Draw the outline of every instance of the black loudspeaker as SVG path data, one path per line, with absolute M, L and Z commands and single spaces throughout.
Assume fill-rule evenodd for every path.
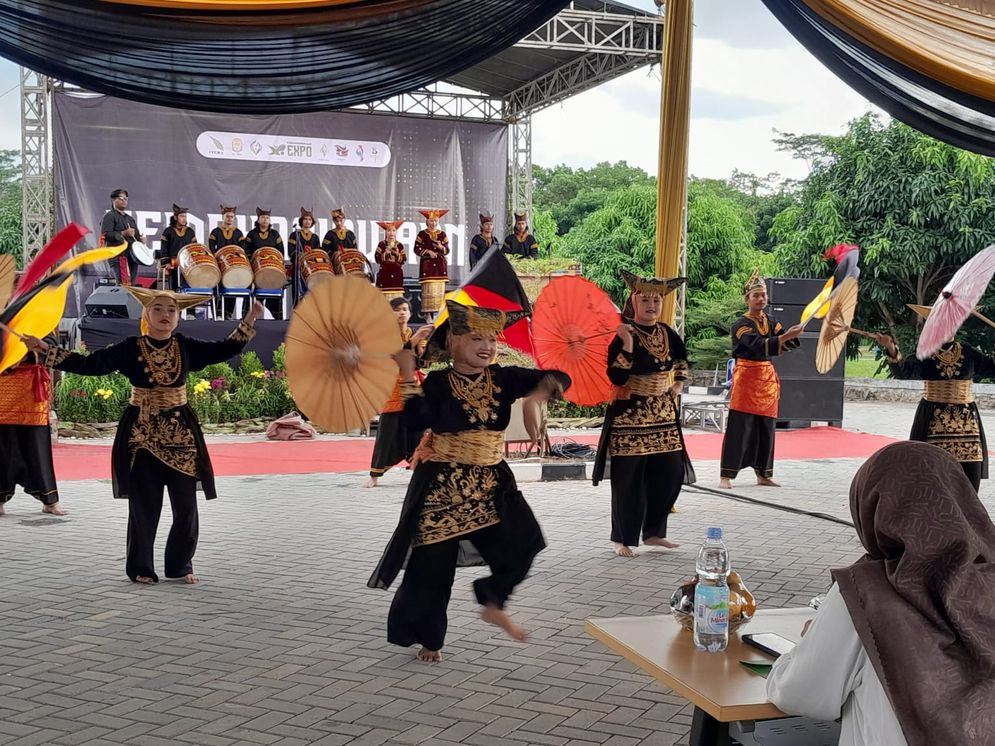
M 781 381 L 781 393 L 778 421 L 791 425 L 801 425 L 813 422 L 825 422 L 838 426 L 842 425 L 844 393 L 845 356 L 841 355 L 831 370 L 824 375 L 817 372 L 815 362 L 821 320 L 812 319 L 800 339 L 800 347 L 772 358 Z M 786 328 L 798 323 L 805 306 L 818 295 L 826 281 L 817 279 L 794 279 L 776 278 L 767 282 L 770 299 L 769 313 Z
M 421 287 L 419 281 L 415 278 L 404 278 L 404 295 L 408 300 L 411 311 L 411 321 L 415 323 L 421 323 L 422 320 L 420 316 L 421 308 Z
M 143 308 L 140 302 L 136 299 L 122 286 L 97 286 L 85 302 L 86 315 L 90 317 L 97 317 L 130 319 L 137 319 L 141 318 Z
M 811 278 L 775 278 L 767 280 L 768 296 L 769 303 L 781 305 L 799 305 L 804 307 L 818 295 L 825 283 L 825 279 Z

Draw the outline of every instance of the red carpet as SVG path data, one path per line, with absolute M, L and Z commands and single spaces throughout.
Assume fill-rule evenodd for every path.
M 216 475 L 221 476 L 356 472 L 368 469 L 374 440 L 356 438 L 336 441 L 254 442 L 211 444 L 209 448 Z M 780 460 L 796 460 L 850 458 L 865 458 L 895 440 L 888 437 L 823 427 L 816 427 L 802 430 L 778 432 L 776 443 L 776 458 Z M 54 447 L 56 474 L 60 481 L 110 477 L 110 445 L 59 444 Z M 691 458 L 700 461 L 718 461 L 720 456 L 722 435 L 717 433 L 689 435 L 686 439 Z M 599 436 L 591 434 L 565 439 L 596 446 Z

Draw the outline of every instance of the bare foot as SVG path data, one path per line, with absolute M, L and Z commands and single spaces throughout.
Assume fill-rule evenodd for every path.
M 442 655 L 440 650 L 430 650 L 422 646 L 416 654 L 417 659 L 426 662 L 442 662 Z
M 377 486 L 378 482 L 378 478 L 374 477 L 370 477 L 363 485 L 364 488 L 372 488 Z
M 722 489 L 732 489 L 732 484 L 730 479 L 722 477 L 720 480 L 718 487 Z
M 192 573 L 188 573 L 183 578 L 183 582 L 187 584 L 196 584 L 200 582 L 199 577 Z
M 515 640 L 523 642 L 527 639 L 527 633 L 525 629 L 515 624 L 507 613 L 496 606 L 489 604 L 483 607 L 480 614 L 481 619 L 486 622 L 493 624 L 499 627 Z
M 626 545 L 621 543 L 615 542 L 614 545 L 614 551 L 617 556 L 626 557 L 634 557 L 635 555 L 632 549 Z
M 60 516 L 68 515 L 68 511 L 61 508 L 58 502 L 48 505 L 44 505 L 41 512 L 45 513 Z
M 678 508 L 676 506 L 672 506 L 671 510 L 670 508 L 670 513 L 674 514 L 679 512 Z
M 141 584 L 150 585 L 155 583 L 155 581 L 152 577 L 144 576 L 136 576 L 134 582 Z
M 781 485 L 770 478 L 766 477 L 757 477 L 757 485 L 761 486 L 772 487 L 780 487 Z
M 643 540 L 643 545 L 654 546 L 658 546 L 670 549 L 678 548 L 680 544 L 661 537 L 650 537 Z

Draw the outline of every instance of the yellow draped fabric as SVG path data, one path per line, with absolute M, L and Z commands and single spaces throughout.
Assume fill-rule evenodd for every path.
M 679 257 L 685 226 L 688 162 L 688 141 L 690 110 L 690 88 L 692 25 L 692 0 L 668 0 L 666 7 L 662 72 L 657 208 L 656 262 L 655 271 L 658 277 L 676 277 L 679 273 Z M 670 293 L 664 300 L 662 318 L 668 324 L 674 324 L 677 293 Z
M 956 89 L 995 102 L 995 69 L 992 64 L 995 47 L 995 0 L 803 0 L 810 9 L 860 42 L 922 74 Z

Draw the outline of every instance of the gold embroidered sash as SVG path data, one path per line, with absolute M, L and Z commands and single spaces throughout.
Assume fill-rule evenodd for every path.
M 500 431 L 482 430 L 471 430 L 458 433 L 432 433 L 431 447 L 432 453 L 428 460 L 471 465 L 488 466 L 496 465 L 503 460 L 504 444 L 504 433 Z
M 140 408 L 139 420 L 147 420 L 159 414 L 164 410 L 175 408 L 187 404 L 187 392 L 185 387 L 163 387 L 147 388 L 133 387 L 129 403 Z
M 928 380 L 924 382 L 925 386 L 923 398 L 929 402 L 948 404 L 968 404 L 974 401 L 973 389 L 971 380 L 946 380 L 938 381 Z
M 658 396 L 667 392 L 671 385 L 671 372 L 658 372 L 650 374 L 641 374 L 631 375 L 625 385 L 629 390 L 631 394 L 639 396 Z

